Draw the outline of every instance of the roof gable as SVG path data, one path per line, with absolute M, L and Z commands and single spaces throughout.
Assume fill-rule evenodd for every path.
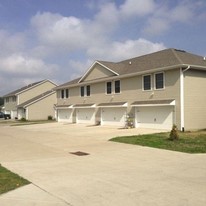
M 206 70 L 206 59 L 201 56 L 186 52 L 184 50 L 180 50 L 171 48 L 144 55 L 118 62 L 98 61 L 94 62 L 87 72 L 81 77 L 77 79 L 71 81 L 57 87 L 57 89 L 68 87 L 76 86 L 80 83 L 83 83 L 89 81 L 103 81 L 110 77 L 120 76 L 117 78 L 136 75 L 141 74 L 145 74 L 151 72 L 161 71 L 169 69 L 185 68 L 189 66 L 194 69 Z M 98 67 L 100 68 L 101 65 L 101 68 L 98 72 Z
M 57 86 L 56 84 L 49 80 L 45 79 L 45 80 L 40 81 L 29 84 L 28 85 L 21 88 L 13 91 L 5 95 L 4 96 L 4 97 L 15 96 L 26 91 L 31 89 L 46 82 L 49 82 L 55 86 L 53 87 Z
M 90 81 L 92 80 L 104 78 L 114 76 L 118 76 L 119 74 L 111 69 L 111 68 L 108 67 L 102 62 L 95 61 L 92 65 L 88 70 L 82 77 L 79 81 L 79 83 L 82 82 Z

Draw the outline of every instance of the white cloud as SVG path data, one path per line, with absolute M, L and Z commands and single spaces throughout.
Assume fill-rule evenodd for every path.
M 154 52 L 160 50 L 165 49 L 165 47 L 163 43 L 154 43 L 142 38 L 135 40 L 127 40 L 123 42 L 117 41 L 114 42 L 109 45 L 105 45 L 103 48 L 95 47 L 88 49 L 88 52 L 89 56 L 95 56 L 97 60 L 98 59 L 102 60 L 119 61 L 124 60 L 128 58 L 139 56 L 148 53 Z
M 128 17 L 135 16 L 144 16 L 149 14 L 153 12 L 154 12 L 156 5 L 154 1 L 155 0 L 126 0 L 120 7 L 120 11 L 121 15 Z
M 107 31 L 113 31 L 119 23 L 120 19 L 120 15 L 118 10 L 115 4 L 116 3 L 103 3 L 100 10 L 96 15 L 93 22 L 89 22 L 93 24 L 92 26 L 95 26 L 97 30 L 100 30 L 100 32 L 98 33 L 103 32 L 104 35 Z
M 25 35 L 23 33 L 19 33 L 11 34 L 5 30 L 0 30 L 0 56 L 8 55 L 8 54 L 19 51 L 19 50 L 23 50 L 25 47 Z
M 202 15 L 202 12 L 198 12 L 198 9 L 201 5 L 199 1 L 198 0 L 195 4 L 193 0 L 184 0 L 182 1 L 178 1 L 176 2 L 178 3 L 173 6 L 172 6 L 168 4 L 159 4 L 150 16 L 147 21 L 144 28 L 143 29 L 144 33 L 152 35 L 156 35 L 163 34 L 171 29 L 176 24 L 191 24 L 196 22 L 192 20 L 200 19 Z
M 92 65 L 93 61 L 93 60 L 88 59 L 84 62 L 85 61 L 70 60 L 68 65 L 69 67 L 74 69 L 73 73 L 70 76 L 70 80 L 73 79 L 80 77 L 83 73 L 85 73 L 88 68 Z
M 109 0 L 100 0 L 96 1 L 92 0 L 88 7 L 96 12 L 91 18 L 78 18 L 74 16 L 64 16 L 60 14 L 47 12 L 38 13 L 31 18 L 31 23 L 30 28 L 21 33 L 10 33 L 6 31 L 0 30 L 0 66 L 1 78 L 4 74 L 4 80 L 8 76 L 16 78 L 16 82 L 27 82 L 31 80 L 36 80 L 53 77 L 66 78 L 71 79 L 83 74 L 91 65 L 94 60 L 99 60 L 118 61 L 156 51 L 166 48 L 162 42 L 156 42 L 148 41 L 142 34 L 158 35 L 167 32 L 176 24 L 190 24 L 192 19 L 204 19 L 205 15 L 203 12 L 197 12 L 197 8 L 201 7 L 203 1 L 198 1 L 194 4 L 194 0 L 179 0 L 174 2 L 161 0 L 160 1 L 150 0 L 125 0 L 121 5 L 115 1 Z M 61 67 L 60 73 L 67 74 L 63 75 L 56 74 Z M 74 55 L 75 60 L 71 59 Z
M 14 54 L 5 58 L 0 59 L 0 72 L 1 72 L 7 75 L 21 76 L 28 77 L 34 76 L 36 77 L 41 75 L 42 76 L 51 76 L 51 75 L 54 71 L 57 72 L 58 67 L 55 65 L 50 65 L 45 63 L 40 59 L 35 59 L 31 57 L 27 57 L 20 54 Z
M 32 18 L 31 22 L 36 31 L 41 44 L 52 47 L 55 49 L 65 50 L 66 49 L 70 51 L 74 50 L 75 49 L 85 47 L 86 41 L 87 43 L 86 38 L 84 34 L 84 29 L 83 22 L 79 19 L 75 17 L 64 17 L 58 14 L 53 14 L 48 12 L 46 13 L 38 13 Z

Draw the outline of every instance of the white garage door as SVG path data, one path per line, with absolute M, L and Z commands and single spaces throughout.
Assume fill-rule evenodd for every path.
M 108 125 L 121 126 L 125 126 L 126 114 L 126 108 L 102 108 L 101 111 L 101 125 Z
M 137 127 L 149 128 L 160 129 L 171 129 L 173 124 L 173 107 L 171 106 L 162 106 L 160 107 L 156 106 L 154 107 L 140 107 L 136 108 L 136 123 Z
M 58 122 L 63 122 L 72 123 L 72 110 L 70 109 L 58 109 Z
M 13 119 L 17 118 L 17 110 L 12 110 L 11 113 L 11 118 Z
M 78 110 L 77 108 L 76 119 L 77 117 L 76 122 L 78 123 L 91 124 L 95 124 L 95 109 L 91 108 L 79 108 Z

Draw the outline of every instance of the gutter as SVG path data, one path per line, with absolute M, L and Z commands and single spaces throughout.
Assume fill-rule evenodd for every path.
M 181 131 L 183 131 L 184 133 L 185 127 L 184 129 L 185 125 L 184 110 L 184 73 L 192 67 L 189 64 L 186 69 L 183 70 L 183 68 L 180 69 L 180 127 Z

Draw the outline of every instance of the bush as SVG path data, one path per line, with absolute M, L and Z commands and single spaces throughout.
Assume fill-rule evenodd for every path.
M 48 117 L 48 120 L 53 120 L 53 118 L 50 114 Z
M 173 125 L 172 129 L 169 136 L 169 140 L 175 141 L 173 140 L 178 140 L 179 138 L 178 130 L 176 125 Z
M 19 120 L 25 122 L 27 120 L 23 117 Z

